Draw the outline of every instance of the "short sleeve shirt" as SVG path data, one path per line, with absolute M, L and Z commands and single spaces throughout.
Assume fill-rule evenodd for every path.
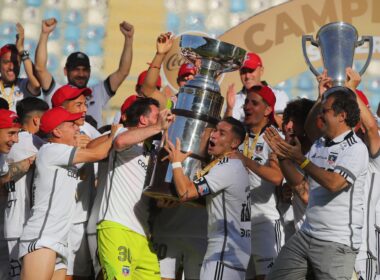
M 366 179 L 368 168 L 368 150 L 362 141 L 351 131 L 347 131 L 331 141 L 321 138 L 316 141 L 312 146 L 307 156 L 314 164 L 328 171 L 337 173 L 344 177 L 349 185 L 344 189 L 335 193 L 331 192 L 314 180 L 309 175 L 309 200 L 306 212 L 306 219 L 302 226 L 301 230 L 318 239 L 340 243 L 356 249 L 359 248 L 361 241 L 361 230 L 363 225 L 364 213 L 364 204 Z
M 219 163 L 210 169 L 209 173 L 194 182 L 199 192 L 210 194 L 206 198 L 206 205 L 208 216 L 208 242 L 207 251 L 204 260 L 219 261 L 238 269 L 246 269 L 251 253 L 251 238 L 250 234 L 251 228 L 251 216 L 249 179 L 247 171 L 240 160 L 225 157 L 219 161 Z
M 68 240 L 68 234 L 71 226 L 71 222 L 75 207 L 75 194 L 78 181 L 78 168 L 73 164 L 76 148 L 68 145 L 55 143 L 49 143 L 42 146 L 37 154 L 36 161 L 36 168 L 32 193 L 32 204 L 31 215 L 26 223 L 20 241 L 33 241 L 44 237 L 67 246 Z

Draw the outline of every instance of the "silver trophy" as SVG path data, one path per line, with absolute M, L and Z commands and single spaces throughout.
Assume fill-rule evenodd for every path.
M 220 93 L 220 88 L 216 78 L 222 73 L 234 71 L 240 68 L 245 58 L 246 51 L 231 44 L 219 41 L 211 38 L 193 35 L 182 35 L 180 42 L 181 54 L 189 61 L 195 65 L 199 65 L 198 74 L 184 86 L 179 89 L 178 99 L 174 109 L 171 110 L 176 116 L 175 122 L 170 127 L 168 133 L 169 139 L 174 143 L 178 137 L 182 143 L 181 148 L 183 152 L 192 151 L 192 155 L 183 162 L 184 173 L 192 179 L 196 171 L 202 168 L 202 162 L 208 162 L 207 148 L 209 136 L 211 131 L 216 125 L 219 120 L 224 99 Z M 167 153 L 162 147 L 156 155 L 151 156 L 145 184 L 144 194 L 156 198 L 167 198 L 176 200 L 177 196 L 173 182 L 172 168 L 168 161 L 160 161 Z
M 360 41 L 358 41 L 358 33 L 354 26 L 343 22 L 334 22 L 322 26 L 318 32 L 315 41 L 312 35 L 303 35 L 302 40 L 303 54 L 306 62 L 313 74 L 317 76 L 321 74 L 312 65 L 306 51 L 306 43 L 308 41 L 314 46 L 320 49 L 324 67 L 327 71 L 328 76 L 332 78 L 333 82 L 333 86 L 343 86 L 346 79 L 346 67 L 352 67 L 355 52 L 355 48 L 362 45 L 367 41 L 369 45 L 369 50 L 367 59 L 359 73 L 361 75 L 365 72 L 371 60 L 373 48 L 373 40 L 372 36 L 362 36 Z

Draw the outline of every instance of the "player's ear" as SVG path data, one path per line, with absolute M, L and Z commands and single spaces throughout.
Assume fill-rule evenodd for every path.
M 231 148 L 233 149 L 237 149 L 239 147 L 240 143 L 240 139 L 237 138 L 239 137 L 234 137 L 231 144 Z

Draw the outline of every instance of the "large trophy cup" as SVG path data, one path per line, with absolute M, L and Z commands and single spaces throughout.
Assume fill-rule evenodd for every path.
M 362 45 L 367 41 L 369 45 L 369 50 L 367 60 L 359 72 L 360 76 L 364 73 L 368 66 L 372 56 L 373 46 L 373 40 L 372 36 L 362 36 L 360 41 L 358 41 L 358 33 L 354 26 L 343 22 L 334 22 L 322 26 L 318 32 L 315 41 L 312 35 L 303 35 L 302 40 L 303 54 L 306 62 L 313 74 L 317 76 L 320 75 L 311 63 L 306 51 L 306 42 L 309 41 L 314 47 L 319 47 L 323 62 L 324 68 L 327 69 L 327 75 L 332 78 L 333 86 L 344 86 L 346 78 L 346 67 L 352 67 L 355 52 L 355 48 Z
M 192 151 L 192 155 L 183 162 L 184 173 L 191 178 L 193 178 L 197 170 L 202 168 L 202 163 L 208 162 L 207 147 L 210 133 L 220 119 L 220 116 L 224 98 L 220 95 L 220 88 L 216 80 L 221 73 L 233 71 L 240 68 L 245 58 L 246 51 L 233 45 L 210 38 L 193 35 L 182 35 L 180 42 L 181 54 L 189 61 L 196 65 L 200 64 L 198 74 L 184 86 L 180 88 L 177 102 L 175 107 L 172 111 L 176 116 L 175 122 L 170 127 L 168 133 L 169 139 L 174 143 L 178 137 L 181 141 L 181 148 L 183 152 Z M 156 198 L 165 198 L 174 200 L 178 199 L 175 187 L 173 183 L 172 167 L 168 160 L 160 161 L 167 153 L 162 147 L 157 154 L 151 156 L 148 168 L 145 184 L 144 194 Z

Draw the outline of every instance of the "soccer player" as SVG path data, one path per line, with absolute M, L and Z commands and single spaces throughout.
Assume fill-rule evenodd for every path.
M 248 90 L 244 106 L 245 117 L 244 122 L 248 131 L 244 143 L 238 148 L 242 152 L 236 154 L 242 161 L 249 171 L 251 192 L 251 215 L 252 229 L 251 233 L 252 241 L 252 254 L 247 273 L 247 279 L 264 279 L 271 267 L 281 248 L 284 243 L 284 234 L 277 205 L 276 187 L 281 184 L 283 177 L 277 161 L 273 155 L 272 151 L 264 139 L 264 132 L 266 128 L 274 125 L 274 110 L 276 99 L 272 90 L 266 86 L 255 86 Z
M 32 206 L 31 215 L 25 225 L 20 240 L 20 251 L 19 256 L 22 260 L 21 279 L 64 279 L 66 274 L 68 251 L 68 237 L 75 208 L 75 195 L 79 177 L 78 168 L 79 163 L 98 161 L 106 157 L 111 146 L 114 129 L 109 138 L 93 148 L 77 149 L 75 136 L 79 133 L 79 128 L 74 122 L 82 117 L 82 113 L 71 114 L 62 107 L 56 107 L 45 112 L 41 119 L 40 130 L 46 134 L 49 142 L 41 147 L 37 155 L 32 197 Z
M 243 124 L 231 116 L 219 122 L 210 135 L 208 153 L 213 157 L 213 161 L 197 173 L 197 178 L 194 182 L 184 174 L 181 164 L 192 152 L 181 153 L 181 144 L 178 138 L 175 147 L 169 140 L 165 147 L 173 169 L 174 183 L 181 202 L 197 199 L 202 196 L 206 196 L 206 206 L 208 214 L 208 241 L 206 254 L 202 266 L 200 276 L 200 280 L 213 279 L 245 279 L 245 274 L 251 253 L 250 226 L 251 217 L 249 180 L 247 171 L 241 161 L 237 159 L 232 159 L 227 156 L 235 152 L 243 141 L 245 136 L 245 130 Z
M 30 214 L 31 191 L 33 182 L 34 167 L 29 169 L 27 173 L 19 178 L 15 178 L 8 189 L 8 202 L 5 210 L 4 231 L 4 236 L 8 243 L 10 268 L 9 277 L 15 280 L 20 278 L 21 267 L 21 263 L 18 258 L 19 252 L 19 239 L 22 233 L 23 227 Z M 8 163 L 18 162 L 30 158 L 34 158 L 40 148 L 45 142 L 35 134 L 39 131 L 40 121 L 42 114 L 49 109 L 48 104 L 39 98 L 33 97 L 27 97 L 18 102 L 16 106 L 21 125 L 21 130 L 19 133 L 19 141 L 13 145 L 7 157 Z
M 124 37 L 124 44 L 118 69 L 107 77 L 105 80 L 91 87 L 93 94 L 88 99 L 88 114 L 94 118 L 97 123 L 97 127 L 103 126 L 102 117 L 102 110 L 109 100 L 115 95 L 117 90 L 129 73 L 132 61 L 132 48 L 134 31 L 134 27 L 130 24 L 124 21 L 119 26 L 120 30 Z M 57 21 L 53 18 L 42 21 L 42 29 L 36 51 L 35 67 L 37 77 L 40 83 L 44 94 L 50 96 L 60 87 L 49 72 L 46 65 L 48 56 L 47 51 L 48 36 L 56 27 Z M 81 88 L 87 87 L 91 72 L 91 69 L 89 57 L 83 52 L 75 52 L 70 54 L 67 58 L 64 70 L 65 75 L 67 76 L 68 84 Z
M 276 153 L 280 156 L 286 169 L 287 177 L 292 185 L 297 185 L 306 179 L 309 184 L 309 200 L 306 212 L 306 219 L 301 228 L 283 247 L 267 279 L 301 279 L 311 274 L 318 279 L 351 279 L 357 251 L 360 247 L 364 212 L 364 191 L 368 165 L 368 151 L 365 145 L 355 134 L 351 129 L 357 125 L 360 118 L 360 113 L 355 94 L 349 89 L 345 87 L 334 87 L 325 92 L 320 107 L 320 125 L 323 136 L 314 142 L 309 152 L 306 156 L 302 153 L 299 141 L 296 137 L 293 145 L 281 142 Z M 307 177 L 303 176 L 297 169 L 303 170 Z
M 1 75 L 0 82 L 0 97 L 1 97 L 7 100 L 10 109 L 14 111 L 16 110 L 16 103 L 26 97 L 38 96 L 41 94 L 40 85 L 33 72 L 33 65 L 28 51 L 24 49 L 24 30 L 22 24 L 16 24 L 17 36 L 16 44 L 8 44 L 1 47 L 0 52 L 0 71 Z M 26 74 L 28 78 L 18 78 L 20 72 L 21 62 L 23 63 Z
M 148 204 L 149 198 L 142 195 L 148 163 L 149 155 L 153 147 L 144 141 L 168 128 L 174 118 L 167 109 L 160 111 L 158 102 L 151 98 L 138 98 L 126 111 L 123 120 L 125 127 L 119 130 L 114 140 L 113 147 L 109 158 L 108 177 L 103 196 L 99 213 L 98 228 L 98 247 L 100 261 L 105 279 L 160 279 L 160 273 L 157 256 L 153 251 L 149 238 L 150 234 L 148 224 Z

